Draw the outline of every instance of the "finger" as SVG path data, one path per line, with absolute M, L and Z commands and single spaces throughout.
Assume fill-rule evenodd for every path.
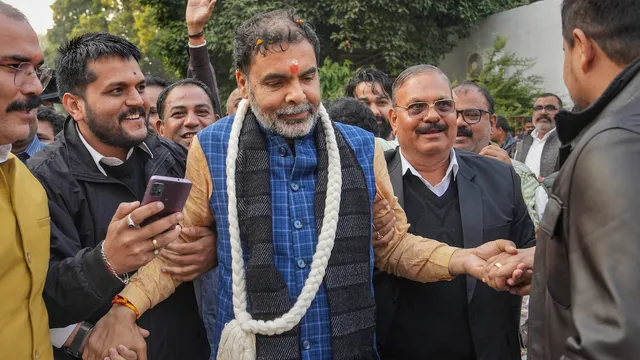
M 191 243 L 176 242 L 172 242 L 166 245 L 164 248 L 165 249 L 179 255 L 186 255 L 197 254 L 202 252 L 204 248 L 203 243 L 204 241 L 211 240 L 206 238 L 202 238 Z
M 136 352 L 127 348 L 126 346 L 120 345 L 117 349 L 120 356 L 127 360 L 137 360 L 138 357 Z
M 388 202 L 386 199 L 382 198 L 380 199 L 375 201 L 373 210 L 374 218 L 376 214 L 378 218 L 387 215 L 386 209 L 387 211 L 389 208 Z
M 182 229 L 182 233 L 187 236 L 191 238 L 200 238 L 215 235 L 215 233 L 212 229 L 205 227 L 185 227 Z
M 150 334 L 151 333 L 147 330 L 139 327 L 138 329 L 140 333 L 143 337 L 143 338 L 147 338 Z
M 210 15 L 211 15 L 216 3 L 216 0 L 211 0 L 211 1 L 208 6 L 207 10 L 209 14 Z
M 140 202 L 136 201 L 135 202 L 127 203 L 121 203 L 116 210 L 116 211 L 112 219 L 112 222 L 121 220 L 123 219 L 140 206 Z
M 185 278 L 198 274 L 199 268 L 197 265 L 189 265 L 191 266 L 177 267 L 162 267 L 161 271 L 172 276 L 172 279 L 177 280 L 180 278 Z
M 106 359 L 108 358 L 112 360 L 126 360 L 121 356 L 120 356 L 117 350 L 112 348 L 108 350 L 108 357 L 104 359 Z
M 391 230 L 386 233 L 383 237 L 379 239 L 375 239 L 372 243 L 373 247 L 378 247 L 386 245 L 389 243 L 395 234 L 395 228 L 392 227 Z
M 140 207 L 132 211 L 129 215 L 131 219 L 136 225 L 140 225 L 143 221 L 152 216 L 160 212 L 164 209 L 164 205 L 161 201 L 157 201 Z
M 178 224 L 176 227 L 163 233 L 158 235 L 157 234 L 148 236 L 141 235 L 142 238 L 146 238 L 150 240 L 145 248 L 148 251 L 152 252 L 156 249 L 151 239 L 155 239 L 158 245 L 158 248 L 164 248 L 170 243 L 176 240 L 180 236 L 181 228 Z
M 529 283 L 528 285 L 520 286 L 512 288 L 509 291 L 511 294 L 521 296 L 525 296 L 530 294 L 531 286 Z
M 511 241 L 507 240 L 500 239 L 502 240 L 495 240 L 494 243 L 501 251 L 506 252 L 512 255 L 514 255 L 518 254 L 518 251 L 515 244 Z
M 389 212 L 390 215 L 387 222 L 383 227 L 379 228 L 378 227 L 380 234 L 385 235 L 394 229 L 395 224 L 396 220 L 395 215 L 393 212 Z M 387 218 L 386 216 L 385 219 Z
M 173 264 L 179 266 L 186 266 L 195 264 L 199 263 L 200 257 L 196 255 L 181 255 L 176 253 L 172 251 L 167 251 L 163 249 L 160 253 L 160 257 Z

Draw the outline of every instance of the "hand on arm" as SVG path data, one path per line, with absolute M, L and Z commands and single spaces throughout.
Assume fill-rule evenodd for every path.
M 486 156 L 508 164 L 513 165 L 510 158 L 508 152 L 494 145 L 489 145 L 484 148 L 480 151 L 479 155 Z
M 374 203 L 373 212 L 374 215 L 373 220 L 373 227 L 374 229 L 372 243 L 374 247 L 382 246 L 388 244 L 395 234 L 395 223 L 396 221 L 395 214 L 386 199 L 377 199 Z
M 170 263 L 175 264 L 166 266 L 161 269 L 162 272 L 171 275 L 174 280 L 183 281 L 191 281 L 210 270 L 217 265 L 216 238 L 214 233 L 211 229 L 204 227 L 194 227 L 192 228 L 183 228 L 182 233 L 183 237 L 188 237 L 196 240 L 187 243 L 175 242 L 168 245 L 160 252 L 160 257 Z

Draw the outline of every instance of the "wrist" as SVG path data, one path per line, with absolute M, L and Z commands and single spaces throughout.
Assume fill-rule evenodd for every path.
M 116 295 L 112 301 L 112 311 L 114 311 L 114 314 L 129 317 L 131 317 L 134 322 L 138 317 L 139 319 L 140 314 L 137 308 L 126 298 L 120 295 Z
M 200 33 L 204 31 L 204 25 L 198 24 L 191 24 L 187 23 L 188 35 L 192 35 Z
M 472 250 L 468 249 L 457 249 L 452 255 L 449 263 L 448 270 L 449 268 L 449 273 L 453 276 L 461 275 L 467 273 L 464 266 L 465 262 L 472 253 Z

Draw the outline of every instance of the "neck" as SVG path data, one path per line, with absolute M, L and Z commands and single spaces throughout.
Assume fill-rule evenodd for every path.
M 497 134 L 497 136 L 496 143 L 500 146 L 502 146 L 504 143 L 507 137 L 507 134 L 505 133 L 500 133 L 502 134 Z
M 11 152 L 14 154 L 18 154 L 24 152 L 29 145 L 30 145 L 33 140 L 35 136 L 35 133 L 34 136 L 33 136 L 28 139 L 14 143 L 12 146 Z
M 410 151 L 407 153 L 403 152 L 403 155 L 409 162 L 420 174 L 428 182 L 433 185 L 439 184 L 444 178 L 448 167 L 450 163 L 451 150 L 449 147 L 448 150 L 440 153 L 427 155 L 419 153 L 415 154 Z
M 553 129 L 545 130 L 538 129 L 538 137 L 541 141 L 543 139 L 545 135 L 551 131 Z
M 104 157 L 112 157 L 117 158 L 123 161 L 126 161 L 126 156 L 129 149 L 125 149 L 108 145 L 99 140 L 87 127 L 86 123 L 82 122 L 78 122 L 78 128 L 80 132 L 88 144 Z
M 618 65 L 611 62 L 607 62 L 606 66 L 600 66 L 596 71 L 595 69 L 593 73 L 598 75 L 592 81 L 588 81 L 588 86 L 585 87 L 589 92 L 587 96 L 588 98 L 589 104 L 592 104 L 598 100 L 611 84 L 616 77 L 625 69 L 625 66 Z

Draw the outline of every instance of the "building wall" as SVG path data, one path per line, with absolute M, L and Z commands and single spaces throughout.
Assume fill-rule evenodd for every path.
M 505 51 L 517 53 L 519 57 L 536 59 L 536 64 L 526 74 L 543 76 L 544 81 L 541 87 L 545 92 L 551 92 L 560 96 L 567 105 L 572 103 L 563 81 L 563 61 L 564 57 L 561 27 L 561 0 L 544 0 L 490 16 L 482 21 L 469 37 L 459 42 L 456 48 L 440 63 L 440 67 L 453 80 L 464 80 L 466 75 L 469 57 L 475 53 L 482 54 L 486 61 L 486 52 L 491 49 L 495 38 L 499 35 L 507 37 L 508 41 Z

